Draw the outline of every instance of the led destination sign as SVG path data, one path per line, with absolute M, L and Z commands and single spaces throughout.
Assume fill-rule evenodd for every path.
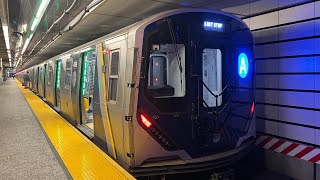
M 204 21 L 204 29 L 208 31 L 213 31 L 222 32 L 224 29 L 224 24 L 216 22 L 206 21 Z

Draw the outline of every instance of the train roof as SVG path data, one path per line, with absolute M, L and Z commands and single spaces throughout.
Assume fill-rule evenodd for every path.
M 38 64 L 41 64 L 49 60 L 56 60 L 62 57 L 63 56 L 70 54 L 73 52 L 81 50 L 97 44 L 106 40 L 126 34 L 131 33 L 135 33 L 138 31 L 142 31 L 146 28 L 145 27 L 154 22 L 163 18 L 174 15 L 183 13 L 198 12 L 213 13 L 223 15 L 229 17 L 238 21 L 242 23 L 245 27 L 249 29 L 249 27 L 239 18 L 238 17 L 228 13 L 220 11 L 205 9 L 189 8 L 185 8 L 187 9 L 176 9 L 167 11 L 150 16 L 150 17 L 123 28 L 96 39 L 79 46 L 60 54 L 46 60 Z

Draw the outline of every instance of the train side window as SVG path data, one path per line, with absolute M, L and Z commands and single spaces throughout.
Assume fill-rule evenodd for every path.
M 108 100 L 111 101 L 116 101 L 117 97 L 117 88 L 119 75 L 118 74 L 119 68 L 119 64 L 120 52 L 118 51 L 115 51 L 111 52 L 111 54 L 109 76 L 109 83 L 108 96 Z
M 71 76 L 72 74 L 71 69 L 71 65 L 72 63 L 70 59 L 69 58 L 66 62 L 66 69 L 65 84 L 65 89 L 70 89 L 71 83 Z
M 47 82 L 50 86 L 52 79 L 53 74 L 52 76 L 53 72 L 52 66 L 53 65 L 49 64 L 49 69 L 48 78 L 48 82 Z

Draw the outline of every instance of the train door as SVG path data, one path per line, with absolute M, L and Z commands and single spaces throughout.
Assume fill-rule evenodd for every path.
M 47 64 L 44 64 L 43 79 L 43 97 L 45 100 L 46 96 L 46 87 L 47 81 L 46 83 L 47 78 L 46 80 L 47 70 Z
M 105 82 L 106 90 L 106 120 L 109 125 L 110 129 L 109 129 L 112 133 L 109 138 L 109 143 L 114 145 L 114 147 L 108 147 L 109 152 L 114 158 L 119 159 L 123 159 L 124 161 L 129 162 L 126 160 L 124 160 L 127 156 L 123 153 L 123 149 L 128 152 L 131 152 L 129 146 L 128 148 L 128 143 L 122 143 L 131 141 L 127 137 L 129 131 L 123 127 L 126 125 L 123 114 L 128 112 L 124 112 L 123 103 L 124 87 L 122 82 L 125 80 L 125 74 L 124 70 L 126 66 L 127 48 L 126 39 L 119 39 L 119 40 L 110 44 L 106 42 L 106 47 L 105 53 L 107 54 L 106 59 L 106 67 L 107 69 L 105 74 L 106 84 Z M 117 137 L 117 139 L 113 138 Z
M 40 68 L 38 67 L 37 66 L 36 73 L 36 90 L 35 88 L 37 95 L 39 92 L 39 72 Z
M 55 93 L 55 106 L 58 111 L 60 111 L 60 106 L 61 108 L 60 103 L 61 105 L 60 96 L 60 84 L 61 68 L 61 64 L 62 66 L 61 62 L 62 64 L 61 60 L 57 60 L 59 61 L 56 61 L 56 74 L 55 89 L 54 87 Z
M 81 54 L 81 63 L 82 65 L 81 69 L 80 90 L 80 111 L 81 115 L 80 126 L 79 128 L 87 133 L 87 132 L 91 134 L 90 136 L 92 136 L 94 132 L 93 108 L 93 95 L 94 77 L 96 61 L 96 53 L 95 49 L 91 49 Z
M 36 69 L 32 68 L 32 74 L 31 78 L 32 76 L 31 81 L 30 85 L 31 84 L 30 90 L 31 88 L 34 92 L 35 90 L 35 70 Z

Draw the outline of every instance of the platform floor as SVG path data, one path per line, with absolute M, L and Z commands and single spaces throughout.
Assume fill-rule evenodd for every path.
M 87 138 L 76 129 L 31 91 L 22 87 L 20 82 L 16 81 L 21 91 L 37 119 L 40 123 L 42 127 L 57 153 L 73 179 L 106 179 L 110 180 L 127 179 L 136 179 L 131 175 Z
M 68 175 L 67 176 L 63 168 L 64 168 L 59 162 L 44 134 L 37 120 L 34 116 L 25 99 L 14 80 L 9 79 L 0 86 L 0 179 L 58 179 L 60 180 L 67 179 Z

